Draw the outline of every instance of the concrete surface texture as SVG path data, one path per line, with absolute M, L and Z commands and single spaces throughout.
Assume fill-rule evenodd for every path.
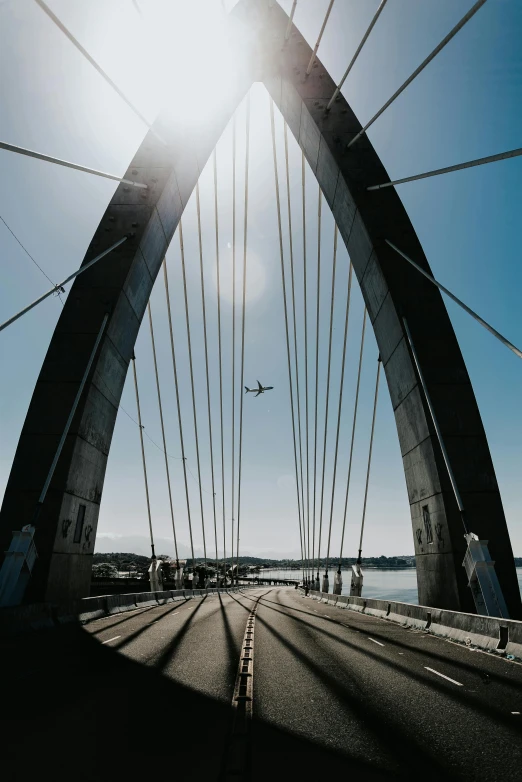
M 390 239 L 428 271 L 429 265 L 395 189 L 391 188 L 369 193 L 365 186 L 389 179 L 366 136 L 347 151 L 346 144 L 362 126 L 341 95 L 327 115 L 324 109 L 336 86 L 318 59 L 308 79 L 303 78 L 312 50 L 295 28 L 285 46 L 286 15 L 277 4 L 272 8 L 263 0 L 240 0 L 232 16 L 240 37 L 257 42 L 249 47 L 240 82 L 224 99 L 220 114 L 204 127 L 192 127 L 186 117 L 178 128 L 159 119 L 155 128 L 168 143 L 164 145 L 149 133 L 124 176 L 147 183 L 147 192 L 120 184 L 84 258 L 84 263 L 127 232 L 132 236 L 114 255 L 76 280 L 54 334 L 32 398 L 10 476 L 0 517 L 0 550 L 7 549 L 13 527 L 29 522 L 103 315 L 110 311 L 109 325 L 61 457 L 34 537 L 39 555 L 26 600 L 58 600 L 86 596 L 106 465 L 118 404 L 141 320 L 162 259 L 200 172 L 232 112 L 254 79 L 262 79 L 300 144 L 332 210 L 354 266 L 377 340 L 395 413 L 409 497 L 421 604 L 473 613 L 474 608 L 462 565 L 465 549 L 462 524 L 405 339 L 401 317 L 406 316 L 472 529 L 480 538 L 487 539 L 511 618 L 522 618 L 522 609 L 510 542 L 489 450 L 470 381 L 440 293 L 390 249 L 383 240 Z M 423 518 L 428 512 L 434 534 L 432 543 L 427 542 Z M 82 504 L 86 509 L 81 535 L 74 535 Z
M 244 636 L 252 607 L 256 605 L 253 677 L 253 715 L 245 743 L 246 766 L 236 779 L 277 780 L 313 775 L 355 774 L 361 780 L 427 779 L 480 780 L 518 779 L 522 760 L 522 666 L 369 616 L 319 603 L 290 588 L 265 587 L 241 593 L 188 600 L 98 619 L 83 626 L 71 626 L 0 641 L 2 656 L 10 672 L 7 694 L 10 706 L 2 712 L 3 764 L 13 782 L 52 775 L 54 780 L 76 779 L 101 781 L 124 777 L 140 778 L 153 768 L 165 778 L 226 780 L 230 762 L 232 701 Z

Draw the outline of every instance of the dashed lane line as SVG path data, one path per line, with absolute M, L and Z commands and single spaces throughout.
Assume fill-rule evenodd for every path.
M 120 635 L 118 635 L 112 638 L 102 642 L 102 645 L 109 643 L 118 639 L 122 636 Z
M 370 637 L 368 637 L 368 641 L 369 640 L 378 645 L 382 647 L 386 646 L 382 643 Z
M 110 614 L 110 615 L 102 617 L 92 620 L 88 624 L 95 624 L 93 623 L 109 620 L 116 618 L 120 614 Z M 128 614 L 138 612 L 143 612 L 143 613 L 159 606 L 149 606 L 151 607 L 131 609 L 122 613 Z
M 445 679 L 458 686 L 464 686 L 463 684 L 437 671 L 436 670 L 426 666 L 424 666 L 426 670 L 427 670 Z

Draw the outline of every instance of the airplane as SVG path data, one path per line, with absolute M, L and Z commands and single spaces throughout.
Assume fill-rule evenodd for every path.
M 256 397 L 260 394 L 264 393 L 266 391 L 271 390 L 274 388 L 272 387 L 263 387 L 259 380 L 257 381 L 258 385 L 258 389 L 251 389 L 245 386 L 245 393 L 249 393 L 250 392 L 255 393 Z

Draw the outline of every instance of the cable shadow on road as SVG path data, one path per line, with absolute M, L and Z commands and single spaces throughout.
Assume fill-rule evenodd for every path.
M 476 675 L 483 679 L 485 674 L 491 683 L 496 683 L 522 690 L 522 683 L 514 679 L 497 672 L 484 671 L 470 663 L 452 658 L 451 659 L 433 650 L 423 649 L 403 643 L 395 637 L 383 633 L 374 625 L 371 630 L 372 637 L 387 643 L 398 646 L 412 652 L 446 663 L 451 662 L 451 664 L 466 672 Z M 373 616 L 354 611 L 344 612 L 344 616 L 353 629 L 362 633 L 370 631 L 356 621 L 363 617 L 379 623 L 385 621 Z M 280 602 L 273 601 L 263 598 L 262 603 L 269 603 L 280 608 L 284 608 L 290 611 L 304 614 L 308 616 L 323 618 L 318 611 L 309 612 Z M 432 634 L 416 632 L 412 637 L 423 635 L 438 641 L 446 640 Z M 342 624 L 339 619 L 328 617 L 333 623 Z M 398 629 L 400 625 L 389 624 L 390 629 Z M 464 647 L 454 644 L 460 651 L 464 651 Z M 401 628 L 407 632 L 409 628 Z
M 205 596 L 188 616 L 182 627 L 178 629 L 175 635 L 170 642 L 166 645 L 164 649 L 154 660 L 153 665 L 159 671 L 163 671 L 172 661 L 178 648 L 187 634 L 195 618 L 205 602 L 208 596 Z
M 301 618 L 289 615 L 285 612 L 269 606 L 264 606 L 269 610 L 281 614 L 292 621 L 304 626 L 307 632 L 317 633 L 335 642 L 386 666 L 401 674 L 405 675 L 419 683 L 437 691 L 459 704 L 469 708 L 471 707 L 485 716 L 500 722 L 511 731 L 516 733 L 517 729 L 509 715 L 499 708 L 490 703 L 486 704 L 481 702 L 474 698 L 470 699 L 470 692 L 462 692 L 456 688 L 450 689 L 445 684 L 438 682 L 435 678 L 421 672 L 416 672 L 406 667 L 406 663 L 396 662 L 369 648 L 363 648 L 353 643 L 347 638 L 342 638 L 326 629 L 311 625 Z M 344 668 L 346 675 L 349 675 L 349 670 L 346 665 L 346 658 L 336 659 L 336 665 Z M 271 632 L 278 633 L 268 624 L 258 616 L 258 621 L 263 622 Z M 428 651 L 419 650 L 419 654 L 428 655 Z M 286 639 L 281 639 L 283 643 L 287 644 Z M 324 671 L 321 667 L 316 671 Z
M 225 632 L 226 645 L 228 650 L 227 661 L 227 675 L 232 683 L 232 691 L 238 666 L 241 649 L 242 636 L 236 645 L 229 620 L 226 614 L 226 610 L 220 594 L 218 594 L 220 605 L 220 614 L 222 619 Z
M 423 748 L 414 735 L 405 731 L 385 713 L 370 706 L 360 687 L 360 683 L 350 672 L 346 665 L 346 660 L 341 660 L 332 655 L 330 650 L 322 644 L 320 652 L 317 647 L 317 639 L 312 638 L 312 633 L 308 633 L 311 647 L 319 662 L 308 656 L 305 652 L 272 627 L 258 612 L 257 621 L 287 649 L 299 664 L 303 664 L 346 710 L 354 716 L 385 750 L 387 755 L 395 760 L 400 767 L 402 778 L 405 771 L 413 776 L 418 775 L 418 769 L 422 767 L 424 778 L 438 782 L 443 778 L 451 780 L 455 778 L 451 773 Z M 328 672 L 333 669 L 341 671 L 343 675 L 351 680 L 351 688 Z M 407 754 L 403 751 L 408 747 Z
M 231 711 L 231 706 L 172 680 L 156 668 L 144 665 L 102 645 L 78 625 L 30 634 L 11 641 L 6 661 L 11 676 L 3 692 L 10 705 L 0 716 L 3 743 L 2 767 L 9 770 L 9 782 L 26 782 L 31 779 L 52 778 L 54 782 L 70 782 L 72 774 L 76 782 L 111 782 L 123 776 L 146 780 L 154 768 L 166 779 L 216 779 L 215 770 L 220 768 Z M 391 782 L 397 778 L 389 773 L 376 773 L 370 762 L 351 761 L 349 757 L 332 749 L 317 747 L 313 742 L 266 724 L 267 753 L 257 756 L 256 773 L 266 780 L 268 774 L 276 782 L 293 773 L 295 758 L 306 756 L 310 773 L 333 769 L 354 770 L 362 782 Z M 284 747 L 292 749 L 289 755 L 281 754 L 276 769 L 271 765 L 275 752 Z
M 107 630 L 132 620 L 133 619 L 141 616 L 155 609 L 167 607 L 164 605 L 161 606 L 157 605 L 138 611 L 134 611 L 128 612 L 128 615 L 118 621 L 110 623 L 109 622 L 105 622 L 102 627 L 90 633 L 95 636 Z M 183 607 L 190 599 L 183 599 L 185 600 L 175 602 L 177 607 Z M 161 614 L 159 618 L 171 612 L 171 606 L 169 606 L 169 610 L 163 614 Z M 89 627 L 92 622 L 87 622 L 84 626 Z M 100 620 L 92 620 L 96 622 Z
M 179 608 L 179 604 L 175 604 L 157 618 L 155 622 L 150 622 L 132 632 L 127 635 L 118 643 L 114 644 L 112 648 L 120 650 L 127 646 L 127 645 L 141 636 L 145 633 L 150 631 L 150 626 L 166 618 L 173 613 Z M 201 602 L 202 602 L 207 598 L 203 598 Z
M 394 637 L 383 633 L 373 626 L 370 634 L 376 639 L 409 651 L 444 663 L 448 663 L 466 673 L 481 677 L 487 676 L 489 684 L 496 683 L 503 686 L 507 686 L 522 690 L 522 682 L 499 673 L 492 672 L 481 669 L 471 662 L 468 664 L 464 661 L 443 655 L 436 651 L 431 649 L 423 649 L 416 646 L 410 646 Z M 424 633 L 414 633 L 411 637 L 419 637 L 419 635 L 438 641 L 446 640 L 432 634 Z M 474 652 L 458 644 L 454 644 L 458 651 L 470 654 L 474 654 Z M 366 631 L 360 625 L 354 624 L 353 627 L 362 633 Z M 502 664 L 502 660 L 496 660 L 497 664 Z M 488 657 L 489 661 L 496 658 Z M 509 663 L 504 662 L 503 665 L 509 665 Z M 475 652 L 475 660 L 477 660 L 477 655 Z
M 461 660 L 446 656 L 434 650 L 424 649 L 405 643 L 390 635 L 379 630 L 379 625 L 386 620 L 359 612 L 352 611 L 344 614 L 352 628 L 362 633 L 371 632 L 372 637 L 388 644 L 397 646 L 410 652 L 417 653 L 444 663 L 450 663 L 464 672 L 479 676 L 483 681 L 486 677 L 489 684 L 494 683 L 522 690 L 522 682 L 498 672 L 485 671 L 471 662 L 467 663 Z M 442 641 L 446 639 L 421 631 L 411 633 L 411 638 L 426 637 L 438 641 Z M 378 627 L 372 626 L 371 631 L 362 624 L 357 622 L 363 617 L 375 621 Z M 408 633 L 409 629 L 390 622 L 388 626 L 391 630 L 400 628 Z M 454 648 L 461 652 L 474 653 L 459 644 L 453 644 Z M 301 612 L 301 609 L 294 609 L 290 606 L 272 601 L 268 601 L 276 605 Z M 335 623 L 342 624 L 338 619 L 330 618 Z M 502 664 L 501 660 L 496 660 L 497 664 Z M 490 656 L 486 659 L 496 659 Z

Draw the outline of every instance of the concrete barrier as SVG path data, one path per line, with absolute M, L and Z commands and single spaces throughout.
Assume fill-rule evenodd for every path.
M 157 606 L 156 593 L 152 592 L 145 592 L 143 593 L 139 593 L 135 595 L 136 601 L 136 605 L 141 608 Z
M 456 612 L 394 601 L 347 596 L 337 596 L 312 590 L 309 594 L 314 600 L 344 608 L 395 623 L 407 628 L 421 630 L 439 637 L 469 646 L 522 660 L 522 625 L 521 621 Z M 302 587 L 299 591 L 304 594 Z
M 506 655 L 511 655 L 517 659 L 522 660 L 522 622 L 512 623 L 513 624 L 509 627 L 508 640 L 505 649 Z
M 355 610 L 360 610 L 366 614 L 380 618 L 385 618 L 388 612 L 389 602 L 382 600 L 373 600 L 369 601 L 363 598 L 349 597 L 348 607 L 351 608 L 352 604 L 356 606 Z M 352 601 L 357 601 L 357 603 L 352 603 Z
M 56 622 L 61 625 L 74 622 L 84 622 L 91 621 L 105 616 L 108 614 L 106 596 L 73 600 L 66 605 L 54 607 L 54 617 Z
M 348 603 L 348 609 L 364 613 L 367 604 L 367 600 L 358 597 L 354 597 L 350 596 Z
M 156 598 L 159 605 L 163 605 L 172 602 L 171 592 L 169 589 L 164 591 L 160 591 L 155 593 Z
M 78 608 L 77 617 L 80 622 L 85 622 L 97 619 L 107 615 L 107 609 L 106 596 L 87 598 L 77 601 L 79 605 Z
M 490 617 L 433 609 L 431 613 L 431 622 L 427 631 L 440 637 L 447 638 L 469 646 L 475 646 L 482 649 L 495 650 L 504 653 L 508 642 L 510 626 L 521 623 L 501 619 L 494 617 Z
M 107 613 L 110 615 L 124 612 L 136 608 L 136 600 L 139 595 L 133 593 L 131 594 L 109 595 L 105 596 L 107 609 Z

